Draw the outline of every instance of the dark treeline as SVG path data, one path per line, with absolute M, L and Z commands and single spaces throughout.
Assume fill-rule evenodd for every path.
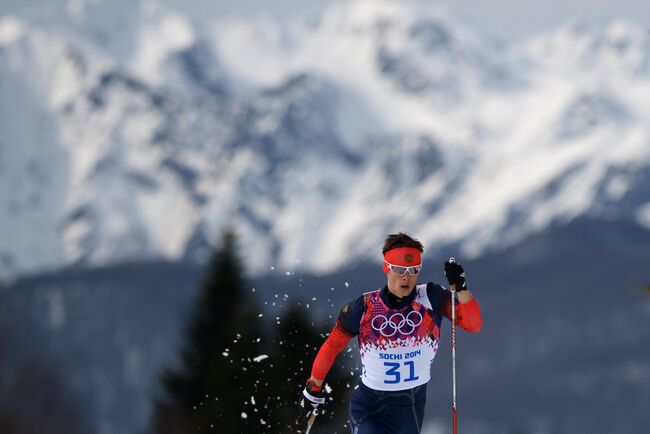
M 246 288 L 244 271 L 234 234 L 228 230 L 210 261 L 202 288 L 186 327 L 185 336 L 176 364 L 165 369 L 161 375 L 161 388 L 155 400 L 149 434 L 178 434 L 208 432 L 231 434 L 304 432 L 306 421 L 299 418 L 297 401 L 311 368 L 311 362 L 332 324 L 314 324 L 299 302 L 285 311 L 278 324 L 260 316 L 259 302 Z M 312 430 L 311 433 L 348 433 L 346 404 L 350 380 L 339 368 L 334 367 L 326 380 L 332 390 L 326 410 Z
M 94 432 L 88 419 L 85 404 L 64 375 L 62 369 L 46 354 L 18 337 L 15 328 L 2 319 L 0 323 L 0 434 L 9 434 L 90 434 Z

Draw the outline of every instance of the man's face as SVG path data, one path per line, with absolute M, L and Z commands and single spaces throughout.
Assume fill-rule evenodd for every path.
M 418 274 L 412 275 L 408 273 L 404 273 L 403 275 L 399 275 L 395 273 L 390 269 L 387 274 L 387 285 L 390 292 L 395 295 L 399 297 L 404 297 L 409 295 L 415 286 L 417 282 Z

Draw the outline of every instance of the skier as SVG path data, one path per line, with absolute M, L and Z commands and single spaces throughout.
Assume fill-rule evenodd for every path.
M 343 307 L 330 334 L 321 347 L 314 361 L 311 373 L 299 401 L 303 413 L 311 425 L 325 401 L 322 391 L 323 382 L 335 359 L 353 337 L 358 336 L 362 370 L 360 383 L 351 396 L 349 419 L 352 434 L 418 434 L 421 430 L 426 399 L 426 386 L 430 378 L 430 368 L 438 347 L 442 317 L 451 318 L 451 298 L 454 294 L 458 303 L 456 309 L 456 323 L 467 332 L 479 332 L 483 324 L 479 306 L 466 286 L 464 268 L 452 259 L 445 262 L 445 275 L 450 285 L 454 285 L 455 293 L 436 283 L 417 284 L 417 279 L 422 267 L 421 254 L 424 248 L 419 241 L 403 233 L 388 235 L 383 248 L 383 269 L 387 276 L 387 284 L 383 289 L 366 293 Z

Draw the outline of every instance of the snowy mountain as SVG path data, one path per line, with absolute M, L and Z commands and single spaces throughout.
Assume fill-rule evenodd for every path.
M 513 46 L 492 42 L 438 9 L 426 13 L 392 1 L 355 1 L 332 6 L 318 16 L 285 24 L 258 17 L 202 25 L 150 1 L 132 7 L 116 1 L 109 4 L 75 2 L 55 17 L 0 17 L 0 225 L 0 276 L 5 278 L 72 265 L 105 265 L 141 259 L 200 260 L 225 224 L 235 225 L 247 250 L 248 267 L 258 273 L 272 265 L 324 274 L 350 262 L 373 260 L 386 233 L 405 229 L 423 240 L 429 254 L 456 245 L 469 257 L 511 245 L 554 224 L 568 222 L 580 216 L 605 220 L 635 221 L 650 229 L 650 42 L 642 26 L 617 21 L 602 29 L 573 24 Z

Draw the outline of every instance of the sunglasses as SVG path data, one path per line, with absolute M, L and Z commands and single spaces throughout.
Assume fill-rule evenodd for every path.
M 391 264 L 386 261 L 384 261 L 388 267 L 393 272 L 398 275 L 403 275 L 407 273 L 411 275 L 415 275 L 419 273 L 422 267 L 422 263 L 414 266 L 400 266 Z

